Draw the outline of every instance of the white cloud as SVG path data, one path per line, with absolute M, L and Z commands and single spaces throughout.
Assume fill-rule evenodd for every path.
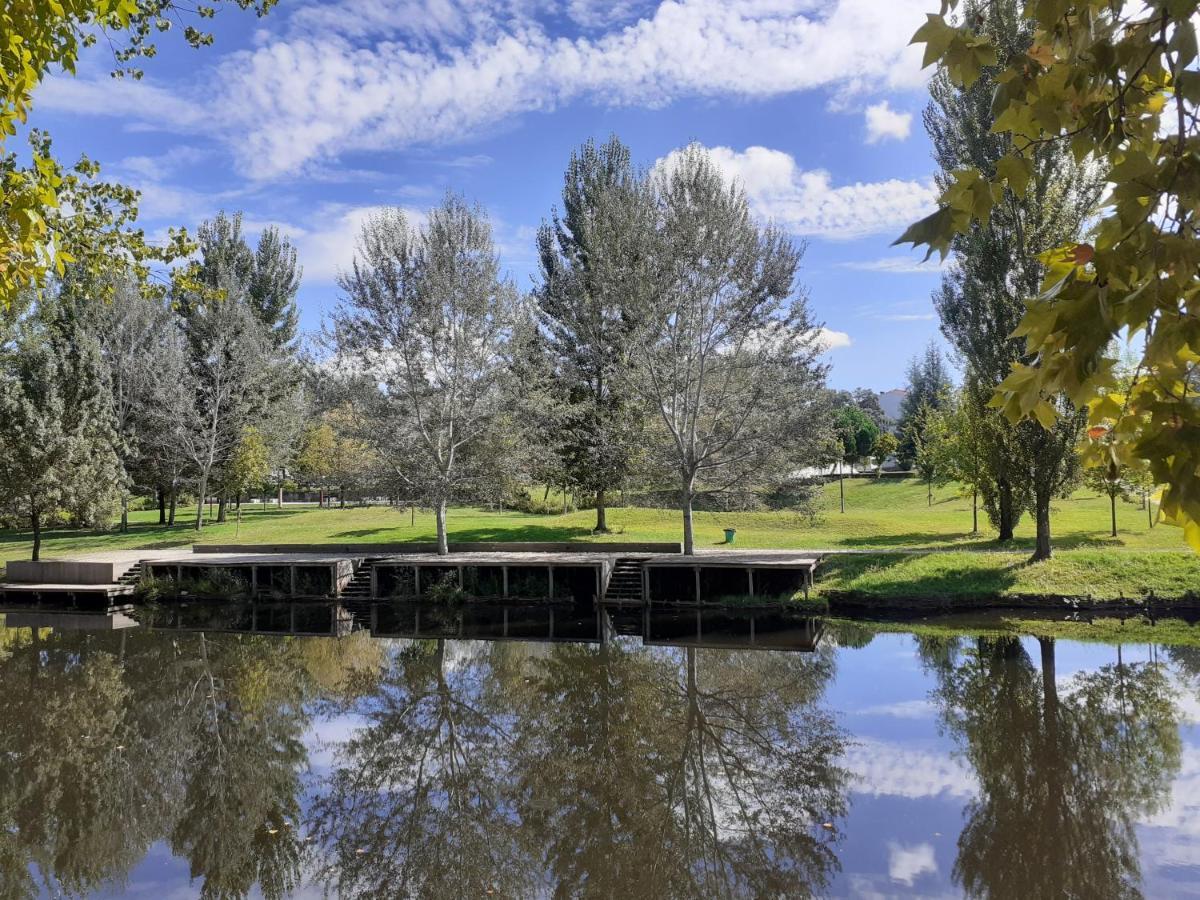
M 953 756 L 886 741 L 862 740 L 845 755 L 844 764 L 860 779 L 855 787 L 856 792 L 879 796 L 896 796 L 915 799 L 935 797 L 943 794 L 964 798 L 973 796 L 977 789 L 977 783 L 972 772 Z
M 817 338 L 818 342 L 822 347 L 824 352 L 831 352 L 831 351 L 851 346 L 852 342 L 850 337 L 846 332 L 838 331 L 822 327 L 817 330 Z
M 915 699 L 887 704 L 881 704 L 867 707 L 856 711 L 862 715 L 874 715 L 905 719 L 933 719 L 936 712 L 934 705 L 930 701 L 923 699 Z
M 889 877 L 894 881 L 911 887 L 917 878 L 925 874 L 936 874 L 938 869 L 932 844 L 924 843 L 909 847 L 889 841 Z
M 221 136 L 244 172 L 263 180 L 301 171 L 307 163 L 351 151 L 378 150 L 460 140 L 529 113 L 549 111 L 578 100 L 604 105 L 658 106 L 686 96 L 756 99 L 818 88 L 843 99 L 870 90 L 911 90 L 925 83 L 917 50 L 906 43 L 923 18 L 927 0 L 836 0 L 666 0 L 629 25 L 609 19 L 606 33 L 556 37 L 529 12 L 544 8 L 530 0 L 435 0 L 394 5 L 377 0 L 345 0 L 305 6 L 292 15 L 283 40 L 262 34 L 256 47 L 227 55 L 218 66 L 178 95 L 146 82 L 56 78 L 39 89 L 38 107 L 125 118 L 131 127 L 182 130 Z M 580 21 L 592 19 L 599 5 L 577 1 L 566 13 Z
M 948 262 L 942 262 L 935 256 L 928 261 L 922 262 L 919 258 L 893 257 L 884 257 L 872 260 L 854 261 L 839 263 L 839 267 L 863 271 L 869 271 L 892 274 L 939 274 Z
M 794 234 L 835 239 L 852 239 L 882 232 L 897 231 L 927 214 L 934 205 L 937 193 L 931 180 L 922 182 L 892 179 L 885 181 L 834 186 L 827 170 L 801 170 L 792 156 L 782 151 L 754 145 L 740 152 L 726 146 L 708 148 L 715 163 L 731 178 L 742 183 L 757 215 L 774 221 Z M 672 166 L 679 150 L 658 161 L 659 166 Z
M 868 144 L 875 144 L 889 139 L 896 140 L 904 140 L 909 136 L 913 117 L 911 113 L 903 113 L 892 110 L 886 100 L 880 103 L 868 106 L 864 112 Z

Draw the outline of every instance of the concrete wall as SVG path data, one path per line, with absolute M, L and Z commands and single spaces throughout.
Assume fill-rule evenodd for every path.
M 111 562 L 81 562 L 65 560 L 35 561 L 10 561 L 6 568 L 6 581 L 17 583 L 60 584 L 85 584 L 108 585 L 113 583 L 118 575 L 115 564 Z
M 193 544 L 193 553 L 309 553 L 346 554 L 352 556 L 389 556 L 409 553 L 420 554 L 437 553 L 437 544 L 424 542 L 403 542 L 405 543 L 295 544 L 251 545 L 247 544 Z M 449 542 L 449 551 L 456 552 L 595 552 L 619 554 L 663 553 L 676 554 L 682 553 L 682 545 L 677 542 Z

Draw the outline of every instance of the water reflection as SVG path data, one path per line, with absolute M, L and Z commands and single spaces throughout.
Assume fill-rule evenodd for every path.
M 1168 873 L 1148 861 L 1146 839 L 1189 842 L 1177 778 L 1199 741 L 1189 716 L 1200 681 L 1200 653 L 1175 647 L 1165 654 L 1014 638 L 912 638 L 844 624 L 821 629 L 802 621 L 696 619 L 691 611 L 657 620 L 562 612 L 554 624 L 514 607 L 507 617 L 444 610 L 423 620 L 420 639 L 379 639 L 358 628 L 369 616 L 325 613 L 340 638 L 238 633 L 227 619 L 160 620 L 170 628 L 82 632 L 28 617 L 0 633 L 0 898 L 109 895 L 179 886 L 188 896 L 282 898 L 304 890 L 337 896 L 710 897 L 961 893 L 982 897 L 1126 897 L 1186 893 L 1188 854 Z M 960 789 L 917 792 L 904 784 L 923 777 L 910 760 L 965 769 Z M 258 611 L 251 623 L 282 631 L 313 620 Z M 725 649 L 752 641 L 802 652 Z M 400 633 L 415 623 L 399 616 L 375 628 Z M 488 641 L 453 638 L 484 628 Z
M 1062 681 L 1057 674 L 1055 640 L 1039 639 L 1036 663 L 1017 638 L 981 639 L 971 642 L 923 642 L 921 655 L 937 676 L 936 700 L 943 725 L 955 739 L 979 781 L 979 796 L 967 805 L 953 875 L 967 895 L 983 897 L 1139 897 L 1141 877 L 1134 822 L 1161 810 L 1180 765 L 1181 745 L 1176 697 L 1162 667 L 1154 662 L 1108 664 Z
M 319 877 L 341 895 L 382 896 L 497 892 L 505 896 L 677 896 L 804 895 L 826 885 L 835 863 L 836 820 L 844 812 L 847 775 L 837 764 L 846 737 L 818 702 L 832 668 L 829 654 L 810 657 L 736 654 L 696 650 L 644 652 L 610 644 L 599 649 L 560 644 L 535 653 L 528 645 L 478 645 L 450 660 L 445 641 L 431 641 L 398 652 L 362 729 L 341 749 L 327 791 L 312 806 L 313 828 L 327 856 Z

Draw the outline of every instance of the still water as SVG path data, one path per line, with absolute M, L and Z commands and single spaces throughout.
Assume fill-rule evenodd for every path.
M 157 626 L 95 631 L 125 622 L 11 615 L 0 637 L 0 897 L 474 897 L 984 896 L 999 898 L 1200 896 L 1200 649 L 879 633 L 870 626 L 738 617 L 561 614 L 548 630 L 541 614 L 515 610 L 483 625 L 466 615 L 426 610 L 419 639 L 372 635 L 413 633 L 420 609 L 324 613 L 336 637 L 261 633 L 303 629 L 309 618 L 260 608 L 238 617 L 160 614 Z

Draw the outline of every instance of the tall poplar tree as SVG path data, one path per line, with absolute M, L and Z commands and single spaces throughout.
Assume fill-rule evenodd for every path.
M 644 290 L 651 261 L 650 247 L 643 239 L 654 211 L 643 178 L 633 169 L 628 148 L 614 136 L 601 147 L 590 140 L 572 154 L 564 177 L 563 208 L 538 230 L 538 245 L 542 280 L 534 296 L 554 360 L 563 402 L 560 451 L 567 475 L 576 486 L 596 496 L 596 531 L 607 532 L 606 493 L 625 482 L 638 444 L 640 410 L 621 387 L 620 370 L 626 363 L 633 329 L 636 297 Z
M 1023 508 L 1033 512 L 1037 526 L 1036 559 L 1050 556 L 1050 500 L 1071 487 L 1079 471 L 1075 451 L 1084 417 L 1064 397 L 1048 399 L 1038 415 L 1046 427 L 1029 420 L 1013 426 L 986 407 L 993 392 L 1017 364 L 1030 364 L 1024 337 L 1012 337 L 1025 311 L 1025 300 L 1036 295 L 1046 270 L 1036 255 L 1079 236 L 1096 205 L 1102 181 L 1092 165 L 1077 163 L 1066 148 L 1050 144 L 1032 153 L 1028 181 L 1018 190 L 1011 182 L 986 223 L 976 223 L 953 239 L 954 261 L 934 297 L 945 337 L 964 361 L 967 381 L 965 402 L 972 403 L 986 423 L 981 433 L 990 475 L 981 486 L 985 507 L 1002 540 L 1010 540 Z M 993 133 L 992 107 L 998 67 L 990 67 L 969 87 L 954 84 L 944 67 L 931 82 L 932 101 L 923 118 L 941 171 L 938 183 L 945 189 L 959 169 L 973 166 L 991 177 L 1012 146 L 1012 135 Z M 994 42 L 999 67 L 1030 49 L 1034 35 L 1019 0 L 969 0 L 961 10 Z

